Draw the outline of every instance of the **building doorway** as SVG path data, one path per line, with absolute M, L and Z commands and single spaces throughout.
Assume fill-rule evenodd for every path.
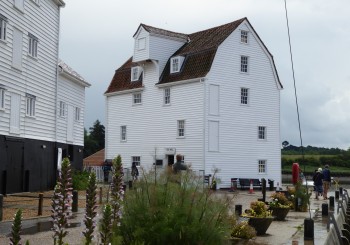
M 172 167 L 172 166 L 174 163 L 174 155 L 167 155 L 168 166 Z

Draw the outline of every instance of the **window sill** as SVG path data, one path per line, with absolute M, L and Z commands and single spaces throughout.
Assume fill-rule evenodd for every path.
M 7 40 L 6 39 L 4 40 L 5 39 L 0 39 L 0 43 L 2 43 L 6 45 L 7 44 Z
M 141 106 L 143 104 L 141 103 L 133 103 L 133 106 Z
M 128 141 L 126 140 L 121 140 L 120 143 L 126 143 Z
M 24 5 L 22 9 L 17 7 L 18 6 L 13 5 L 14 9 L 16 10 L 22 14 L 24 14 Z
M 244 72 L 240 71 L 239 73 L 243 75 L 249 75 L 249 70 L 248 72 Z
M 25 117 L 27 118 L 36 119 L 36 117 L 34 116 L 26 115 Z
M 169 104 L 163 104 L 163 106 L 171 106 L 170 102 Z
M 33 56 L 32 55 L 28 53 L 27 56 L 31 59 L 37 61 L 38 61 L 38 58 Z
M 0 112 L 5 112 L 5 108 L 0 108 Z
M 16 67 L 12 65 L 11 64 L 11 68 L 16 71 L 22 73 L 22 67 L 20 68 Z
M 177 139 L 185 139 L 187 137 L 183 136 L 177 136 Z

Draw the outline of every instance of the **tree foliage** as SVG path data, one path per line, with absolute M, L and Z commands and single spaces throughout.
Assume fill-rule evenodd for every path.
M 93 125 L 93 126 L 89 128 L 89 132 L 88 133 L 86 129 L 84 129 L 84 158 L 93 154 L 98 151 L 105 148 L 105 127 L 101 123 L 99 120 L 96 120 Z

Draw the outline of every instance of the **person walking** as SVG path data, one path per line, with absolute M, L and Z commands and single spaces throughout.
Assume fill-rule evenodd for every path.
M 325 165 L 325 167 L 322 172 L 324 178 L 323 179 L 323 194 L 324 200 L 327 200 L 328 198 L 328 191 L 330 186 L 331 180 L 331 174 L 329 169 L 329 165 Z
M 318 168 L 318 169 L 315 173 L 313 177 L 314 184 L 315 188 L 315 195 L 316 195 L 315 199 L 319 200 L 319 195 L 322 195 L 323 191 L 322 187 L 323 183 L 322 181 L 323 179 L 322 168 Z

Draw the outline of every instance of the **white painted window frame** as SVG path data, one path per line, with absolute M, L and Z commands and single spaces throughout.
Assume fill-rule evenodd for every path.
M 121 127 L 120 125 L 120 138 L 121 142 L 126 142 L 127 140 L 127 127 L 126 125 L 122 125 Z
M 267 138 L 267 130 L 266 126 L 258 126 L 258 140 L 266 140 Z
M 60 101 L 59 116 L 63 118 L 67 117 L 66 116 L 66 109 L 67 107 L 65 102 L 61 101 Z
M 141 156 L 132 156 L 131 159 L 131 165 L 132 167 L 134 162 L 138 168 L 139 167 L 141 166 Z
M 240 98 L 240 104 L 243 105 L 249 105 L 249 88 L 241 87 L 240 94 L 241 95 Z
M 170 87 L 166 87 L 168 88 L 164 88 L 164 105 L 170 105 L 171 101 L 171 91 Z
M 26 116 L 31 117 L 35 117 L 35 113 L 36 97 L 34 95 L 26 94 Z
M 32 58 L 37 58 L 38 56 L 38 42 L 39 42 L 37 37 L 29 33 L 28 36 L 29 40 L 28 41 L 28 52 L 29 56 L 34 57 Z
M 186 121 L 184 120 L 177 120 L 177 138 L 185 138 L 185 127 Z
M 141 105 L 142 103 L 142 93 L 140 92 L 138 93 L 133 93 L 132 95 L 133 101 L 133 105 Z
M 247 30 L 241 30 L 241 37 L 240 39 L 241 43 L 246 44 L 248 44 L 249 40 L 248 38 L 249 36 L 248 32 L 249 33 Z
M 240 58 L 240 72 L 246 74 L 250 73 L 249 72 L 249 56 L 241 55 Z
M 258 173 L 261 174 L 266 174 L 267 172 L 267 160 L 258 160 Z
M 132 67 L 131 70 L 131 81 L 137 81 L 139 80 L 140 72 L 140 67 L 136 66 L 137 67 Z
M 81 119 L 81 108 L 77 107 L 75 107 L 75 121 L 79 122 Z
M 6 95 L 5 88 L 0 86 L 0 110 L 5 110 L 5 97 Z
M 4 16 L 0 14 L 0 41 L 4 41 L 4 42 L 6 41 L 7 33 L 7 18 Z
M 139 38 L 137 41 L 138 43 L 137 48 L 138 46 L 138 50 L 142 50 L 146 49 L 146 37 L 141 37 L 143 38 Z

